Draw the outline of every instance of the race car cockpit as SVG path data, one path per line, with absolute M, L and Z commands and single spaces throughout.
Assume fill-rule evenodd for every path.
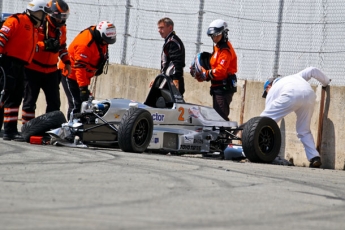
M 171 78 L 163 74 L 161 74 L 156 77 L 149 93 L 144 103 L 146 105 L 151 107 L 160 108 L 166 108 L 170 109 L 173 107 L 174 103 L 185 103 L 183 97 L 175 86 Z

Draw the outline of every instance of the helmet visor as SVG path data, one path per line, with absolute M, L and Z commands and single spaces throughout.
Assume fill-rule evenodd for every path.
M 219 28 L 215 27 L 209 27 L 207 33 L 208 36 L 213 37 L 220 35 L 224 30 L 224 26 L 223 26 Z
M 50 13 L 49 15 L 50 17 L 64 21 L 66 21 L 69 16 L 69 12 L 65 13 L 55 12 L 57 11 Z
M 116 41 L 116 28 L 113 26 L 111 27 L 106 28 L 105 32 L 102 35 L 102 39 L 109 44 L 114 44 Z
M 51 13 L 52 11 L 50 7 L 45 7 L 47 6 L 43 7 L 43 11 L 47 14 Z

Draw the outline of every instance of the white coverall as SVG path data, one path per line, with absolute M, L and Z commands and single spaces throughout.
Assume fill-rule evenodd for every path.
M 265 110 L 259 115 L 269 117 L 278 122 L 285 116 L 294 111 L 297 116 L 296 128 L 297 136 L 303 144 L 308 161 L 315 157 L 320 156 L 316 149 L 314 139 L 311 133 L 310 126 L 315 104 L 316 95 L 308 82 L 312 77 L 319 81 L 323 86 L 327 86 L 330 82 L 330 79 L 326 76 L 318 69 L 314 67 L 309 67 L 296 74 L 283 77 L 278 80 L 274 81 L 272 86 L 268 92 L 266 99 Z

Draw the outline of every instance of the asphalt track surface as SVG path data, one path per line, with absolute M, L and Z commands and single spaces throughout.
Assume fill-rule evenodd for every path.
M 77 149 L 64 147 L 36 145 L 0 140 L 0 230 L 15 229 L 57 229 L 61 230 L 70 229 L 148 229 L 152 230 L 179 229 L 261 229 L 269 230 L 284 229 L 345 229 L 345 172 L 338 170 L 312 169 L 308 168 L 267 164 L 243 163 L 222 160 L 206 159 L 199 156 L 174 156 L 144 153 L 144 154 L 125 153 L 115 149 Z

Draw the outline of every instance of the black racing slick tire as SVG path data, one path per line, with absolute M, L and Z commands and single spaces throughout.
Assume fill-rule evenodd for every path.
M 26 142 L 30 142 L 30 137 L 33 136 L 44 135 L 46 131 L 57 128 L 61 127 L 62 124 L 67 122 L 65 117 L 63 113 L 60 111 L 54 111 L 42 115 L 35 118 L 29 121 L 22 126 L 21 133 L 22 136 Z
M 248 160 L 252 162 L 265 163 L 271 163 L 278 155 L 280 151 L 281 143 L 281 134 L 280 129 L 276 122 L 272 119 L 268 117 L 254 117 L 247 122 L 244 127 L 242 135 L 242 143 L 243 151 Z
M 145 151 L 150 143 L 152 137 L 153 129 L 153 120 L 150 112 L 146 110 L 139 108 L 130 108 L 124 115 L 121 120 L 118 131 L 118 143 L 121 150 L 125 152 L 130 152 L 141 153 Z

